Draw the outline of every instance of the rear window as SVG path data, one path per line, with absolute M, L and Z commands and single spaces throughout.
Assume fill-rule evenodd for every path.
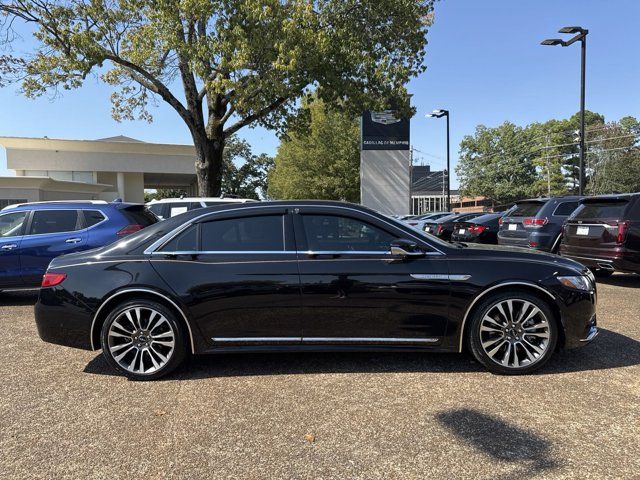
M 103 221 L 105 217 L 100 211 L 94 210 L 84 210 L 83 212 L 85 223 L 85 227 L 90 227 L 95 225 Z
M 624 201 L 621 202 L 584 203 L 578 210 L 572 218 L 577 219 L 620 219 L 624 217 L 625 210 L 628 202 Z
M 523 202 L 521 203 L 517 203 L 514 210 L 510 212 L 510 216 L 517 217 L 531 217 L 536 215 L 540 210 L 544 204 L 540 202 Z
M 556 208 L 553 215 L 562 216 L 567 216 L 571 214 L 578 207 L 579 203 L 577 202 L 561 202 Z
M 136 205 L 127 207 L 121 210 L 123 214 L 131 224 L 136 224 L 140 225 L 144 227 L 154 224 L 158 221 L 154 214 L 149 211 L 142 205 Z

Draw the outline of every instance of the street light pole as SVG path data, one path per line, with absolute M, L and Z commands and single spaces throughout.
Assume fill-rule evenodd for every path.
M 581 41 L 581 81 L 580 104 L 580 136 L 579 147 L 580 151 L 579 164 L 579 195 L 583 195 L 584 191 L 586 178 L 585 173 L 585 160 L 586 156 L 585 137 L 585 94 L 586 72 L 586 38 L 589 32 L 588 30 L 578 26 L 571 26 L 560 28 L 559 33 L 572 34 L 578 34 L 566 41 L 559 39 L 547 39 L 541 42 L 542 45 L 554 46 L 558 45 L 566 47 L 578 41 Z
M 586 158 L 585 141 L 585 101 L 586 59 L 586 36 L 588 32 L 586 29 L 581 41 L 581 76 L 580 121 L 580 153 L 579 168 L 580 172 L 579 177 L 579 195 L 583 196 L 585 187 L 585 162 Z
M 427 115 L 425 117 L 438 118 L 446 117 L 446 140 L 447 152 L 446 181 L 446 200 L 445 211 L 450 211 L 451 206 L 450 189 L 450 126 L 449 117 L 450 111 L 443 109 L 438 109 Z

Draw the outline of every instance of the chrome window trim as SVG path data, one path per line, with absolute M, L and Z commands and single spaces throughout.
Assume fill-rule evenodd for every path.
M 191 344 L 191 353 L 195 354 L 195 350 L 192 331 L 189 321 L 181 308 L 172 300 L 168 297 L 152 289 L 140 288 L 129 288 L 118 291 L 102 302 L 93 317 L 90 330 L 90 342 L 92 350 L 96 350 L 97 349 L 93 342 L 95 322 L 98 316 L 106 304 L 114 298 L 123 294 L 133 292 L 143 292 L 152 294 L 162 298 L 168 302 L 179 311 L 187 326 L 188 331 Z
M 247 254 L 245 255 L 254 254 L 296 254 L 296 251 L 275 250 L 263 251 L 245 251 L 239 250 L 235 251 L 196 251 L 155 251 L 150 253 L 150 255 L 202 255 L 213 254 L 236 255 Z
M 489 292 L 501 287 L 511 285 L 522 285 L 535 288 L 543 292 L 555 301 L 555 297 L 547 290 L 533 283 L 521 281 L 506 281 L 493 286 L 483 291 L 475 297 L 468 307 L 463 318 L 460 330 L 459 341 L 459 352 L 462 352 L 464 336 L 464 330 L 467 319 L 471 310 L 476 303 Z
M 350 207 L 330 205 L 326 206 L 322 205 L 293 205 L 260 205 L 238 208 L 226 209 L 221 211 L 207 212 L 193 218 L 164 235 L 153 243 L 142 252 L 147 255 L 152 254 L 179 233 L 197 221 L 208 216 L 215 216 L 223 213 L 239 211 L 250 211 L 255 209 L 284 208 L 306 208 L 310 207 L 321 208 L 328 208 L 345 210 L 365 215 L 390 226 L 394 228 L 401 228 L 384 219 L 376 217 L 368 212 L 355 209 Z M 426 244 L 436 252 L 425 252 L 426 255 L 432 255 L 436 253 L 442 255 L 446 254 L 427 241 L 422 237 L 409 232 L 403 232 L 421 242 Z M 411 227 L 406 228 L 411 229 Z

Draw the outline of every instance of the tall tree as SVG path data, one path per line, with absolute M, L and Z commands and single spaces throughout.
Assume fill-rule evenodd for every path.
M 302 94 L 312 90 L 328 104 L 338 104 L 353 111 L 369 108 L 380 109 L 392 104 L 410 114 L 404 85 L 412 77 L 423 71 L 427 28 L 430 22 L 434 0 L 72 0 L 4 0 L 0 5 L 0 14 L 5 16 L 4 28 L 12 28 L 20 20 L 29 25 L 37 44 L 34 52 L 12 64 L 14 68 L 21 68 L 23 76 L 22 88 L 27 96 L 38 96 L 49 90 L 78 88 L 92 72 L 109 84 L 121 87 L 112 97 L 114 119 L 152 119 L 146 107 L 152 98 L 160 98 L 174 109 L 189 129 L 197 152 L 195 167 L 200 195 L 218 195 L 221 189 L 224 147 L 228 138 L 245 126 L 256 125 L 283 130 L 296 115 Z
M 245 198 L 259 199 L 267 197 L 267 176 L 274 163 L 274 159 L 265 154 L 253 155 L 250 145 L 246 141 L 233 136 L 228 140 L 223 157 L 222 192 L 226 195 L 232 195 Z
M 492 201 L 494 205 L 503 205 L 530 195 L 534 192 L 534 185 L 537 179 L 536 169 L 531 157 L 529 146 L 531 143 L 530 132 L 509 122 L 505 122 L 498 127 L 490 128 L 483 125 L 478 126 L 473 136 L 468 135 L 464 137 L 460 145 L 459 160 L 456 170 L 459 179 L 461 193 L 465 196 L 484 196 Z
M 354 116 L 328 108 L 322 101 L 312 99 L 304 102 L 304 111 L 310 118 L 310 129 L 303 134 L 291 131 L 280 145 L 275 160 L 275 165 L 268 176 L 268 191 L 270 197 L 281 199 L 301 199 L 306 198 L 340 200 L 358 202 L 360 198 L 360 180 L 359 176 L 360 156 L 359 146 L 360 136 L 359 122 Z

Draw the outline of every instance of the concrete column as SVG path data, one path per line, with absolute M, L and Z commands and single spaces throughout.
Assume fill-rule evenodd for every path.
M 125 201 L 125 174 L 122 172 L 118 172 L 117 175 L 117 187 L 118 197 L 124 201 Z

